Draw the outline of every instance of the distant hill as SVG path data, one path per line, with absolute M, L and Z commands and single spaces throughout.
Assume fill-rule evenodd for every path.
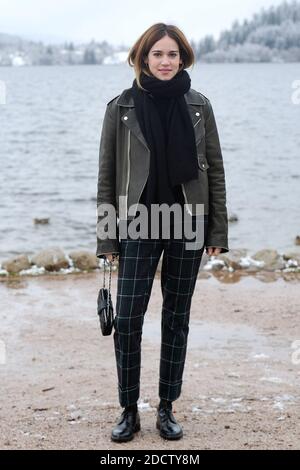
M 230 29 L 221 33 L 220 37 L 217 41 L 211 36 L 204 37 L 200 42 L 196 44 L 196 56 L 197 60 L 211 62 L 277 62 L 300 61 L 300 3 L 296 1 L 290 2 L 285 1 L 277 7 L 270 7 L 268 10 L 262 9 L 260 13 L 255 13 L 250 21 L 244 20 L 241 24 L 236 20 Z
M 0 33 L 0 48 L 5 48 L 3 47 L 14 45 L 14 46 L 19 44 L 22 40 L 21 38 L 15 35 Z
M 37 41 L 27 40 L 18 36 L 0 33 L 0 65 L 4 66 L 49 65 L 70 65 L 93 64 L 101 64 L 106 57 L 110 56 L 119 50 L 118 48 L 109 44 L 105 41 L 97 42 L 93 40 L 88 43 L 75 45 L 71 42 L 66 42 L 62 44 L 50 44 L 46 45 L 41 41 Z
M 195 53 L 196 61 L 213 62 L 300 62 L 300 1 L 284 2 L 278 6 L 263 9 L 249 20 L 245 19 L 242 23 L 235 21 L 230 29 L 222 32 L 218 40 L 209 34 L 198 42 L 190 41 Z M 60 45 L 27 40 L 14 35 L 0 33 L 0 66 L 15 65 L 67 65 L 90 64 L 107 64 L 123 62 L 130 47 L 125 45 L 118 47 L 110 45 L 107 41 L 98 42 L 93 40 L 88 43 L 74 45 L 71 41 Z

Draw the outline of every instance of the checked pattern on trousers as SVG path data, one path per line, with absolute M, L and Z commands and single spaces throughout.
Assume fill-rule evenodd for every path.
M 186 238 L 175 239 L 171 235 L 169 239 L 140 239 L 135 240 L 128 237 L 120 240 L 119 269 L 117 290 L 116 313 L 114 327 L 114 341 L 118 380 L 119 401 L 122 408 L 138 402 L 140 390 L 141 344 L 144 319 L 151 293 L 154 279 L 160 257 L 163 252 L 161 275 L 162 309 L 161 324 L 161 339 L 159 381 L 159 398 L 174 401 L 180 396 L 182 385 L 182 380 L 186 355 L 191 303 L 204 248 L 190 250 L 186 249 Z M 207 218 L 205 218 L 204 232 L 206 237 L 207 223 Z

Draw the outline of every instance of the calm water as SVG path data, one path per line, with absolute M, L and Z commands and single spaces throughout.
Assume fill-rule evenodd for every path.
M 0 105 L 0 180 L 1 188 L 0 211 L 0 261 L 10 255 L 26 252 L 30 254 L 49 246 L 57 245 L 66 251 L 77 248 L 85 248 L 95 251 L 96 199 L 99 142 L 102 120 L 107 102 L 133 83 L 133 70 L 126 65 L 102 66 L 0 68 L 0 80 L 5 80 L 7 91 L 6 105 Z M 238 215 L 240 221 L 230 225 L 230 248 L 247 248 L 251 252 L 261 248 L 274 248 L 281 251 L 292 248 L 295 236 L 300 233 L 300 168 L 299 159 L 300 137 L 300 105 L 292 105 L 291 98 L 293 81 L 300 78 L 300 64 L 202 64 L 189 71 L 192 79 L 192 87 L 208 96 L 212 102 L 218 126 L 224 159 L 227 187 L 228 211 Z M 32 222 L 34 217 L 50 217 L 50 225 L 36 226 Z

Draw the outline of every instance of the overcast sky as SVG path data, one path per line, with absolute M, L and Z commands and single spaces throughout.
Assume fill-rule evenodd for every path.
M 20 35 L 24 37 L 47 42 L 60 42 L 66 40 L 89 42 L 92 38 L 99 41 L 104 40 L 116 45 L 124 43 L 129 46 L 153 23 L 162 22 L 174 24 L 181 28 L 189 40 L 198 40 L 207 34 L 212 34 L 217 38 L 222 30 L 229 28 L 235 19 L 242 20 L 251 18 L 254 13 L 259 12 L 261 8 L 265 8 L 282 3 L 282 0 L 155 0 L 144 2 L 140 0 L 29 0 L 0 0 L 0 32 Z

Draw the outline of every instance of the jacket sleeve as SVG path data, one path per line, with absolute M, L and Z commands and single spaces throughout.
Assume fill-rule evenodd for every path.
M 109 204 L 116 208 L 116 190 L 115 186 L 116 176 L 116 119 L 109 103 L 106 108 L 102 128 L 100 141 L 99 156 L 98 178 L 97 191 L 97 245 L 96 256 L 103 259 L 107 253 L 119 253 L 119 244 L 116 211 L 107 212 L 101 215 L 99 209 L 102 204 Z M 107 221 L 105 227 L 106 232 L 109 228 L 109 235 L 103 236 L 99 230 L 99 225 L 105 216 Z
M 208 227 L 206 241 L 206 246 L 221 247 L 221 253 L 229 252 L 228 243 L 228 218 L 226 204 L 226 198 L 225 175 L 222 155 L 217 127 L 211 103 L 207 100 L 208 104 L 206 108 L 205 131 L 206 156 L 209 166 L 207 171 L 209 187 L 209 210 Z

